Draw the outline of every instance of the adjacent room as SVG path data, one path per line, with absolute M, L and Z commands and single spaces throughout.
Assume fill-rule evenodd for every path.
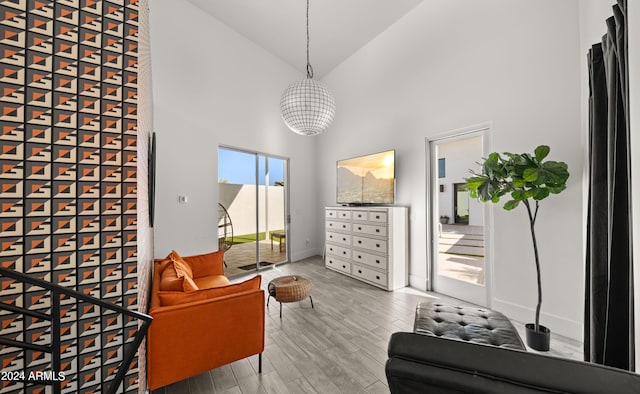
M 508 392 L 525 388 L 562 392 L 640 392 L 640 259 L 640 152 L 640 5 L 624 0 L 272 0 L 136 0 L 20 1 L 0 1 L 2 36 L 2 208 L 1 293 L 2 393 L 40 392 L 205 393 L 345 393 Z

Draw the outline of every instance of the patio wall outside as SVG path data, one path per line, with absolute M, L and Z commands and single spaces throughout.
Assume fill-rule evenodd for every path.
M 219 183 L 219 201 L 227 210 L 233 225 L 234 235 L 254 234 L 256 230 L 256 185 L 238 184 Z M 285 228 L 285 215 L 284 192 L 285 188 L 282 186 L 269 186 L 259 185 L 257 190 L 258 194 L 258 206 L 260 210 L 259 232 L 266 232 L 276 230 L 281 230 Z M 268 206 L 268 210 L 263 208 Z

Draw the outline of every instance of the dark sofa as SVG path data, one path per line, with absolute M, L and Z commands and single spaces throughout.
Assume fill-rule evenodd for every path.
M 405 332 L 396 332 L 390 339 L 388 351 L 389 358 L 386 365 L 386 373 L 391 393 L 400 394 L 418 393 L 423 394 L 435 393 L 440 394 L 450 393 L 499 394 L 550 393 L 603 394 L 640 394 L 640 375 L 599 365 L 547 356 L 531 352 L 527 352 L 421 334 Z

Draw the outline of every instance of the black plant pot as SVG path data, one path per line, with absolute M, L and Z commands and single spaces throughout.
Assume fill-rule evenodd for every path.
M 535 331 L 535 324 L 529 323 L 525 324 L 526 332 L 526 339 L 527 345 L 533 349 L 540 351 L 549 351 L 550 345 L 550 338 L 551 330 L 544 326 L 539 325 L 539 331 Z

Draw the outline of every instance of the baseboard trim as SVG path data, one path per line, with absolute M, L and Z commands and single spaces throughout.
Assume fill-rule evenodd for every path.
M 322 250 L 312 249 L 307 249 L 309 250 L 305 250 L 294 253 L 291 254 L 289 261 L 294 262 L 306 259 L 307 258 L 318 255 L 322 256 Z
M 583 341 L 583 327 L 582 322 L 575 321 L 559 316 L 553 314 L 545 313 L 543 308 L 540 319 L 542 323 L 553 331 L 551 332 L 579 341 Z M 533 322 L 535 315 L 535 309 L 493 298 L 492 309 L 502 312 L 511 319 L 524 323 L 528 323 Z

